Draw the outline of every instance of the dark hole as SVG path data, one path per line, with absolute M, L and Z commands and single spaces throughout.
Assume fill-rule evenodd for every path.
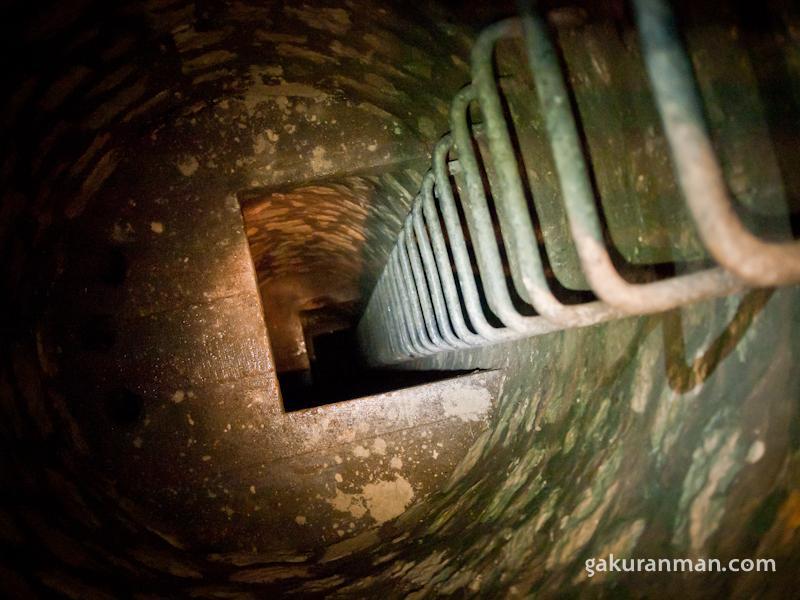
M 106 255 L 102 264 L 100 275 L 100 280 L 107 285 L 116 286 L 121 286 L 124 282 L 127 276 L 128 270 L 128 260 L 122 251 L 118 248 L 112 247 Z
M 116 332 L 109 315 L 97 315 L 92 317 L 81 326 L 79 335 L 84 348 L 91 352 L 110 352 L 116 341 Z
M 360 361 L 354 327 L 320 335 L 313 338 L 313 357 L 310 370 L 278 373 L 285 411 L 291 411 L 398 390 L 454 377 L 465 372 L 441 371 L 411 371 L 387 369 L 371 369 Z
M 109 417 L 116 423 L 122 425 L 130 425 L 135 423 L 141 418 L 144 407 L 144 402 L 142 396 L 125 388 L 118 388 L 108 393 L 106 397 L 106 407 Z

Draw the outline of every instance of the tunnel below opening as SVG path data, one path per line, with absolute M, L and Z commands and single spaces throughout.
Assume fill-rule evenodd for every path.
M 366 257 L 369 253 L 362 229 L 370 216 L 356 208 L 369 201 L 357 194 L 366 190 L 351 180 L 344 184 L 336 182 L 302 186 L 289 191 L 272 192 L 240 201 L 245 229 L 255 270 L 284 409 L 288 412 L 389 392 L 457 377 L 467 371 L 377 369 L 369 367 L 357 343 L 356 328 L 372 287 Z

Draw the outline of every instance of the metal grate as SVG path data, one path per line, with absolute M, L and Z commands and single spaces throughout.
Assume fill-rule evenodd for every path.
M 598 323 L 620 317 L 658 312 L 707 298 L 723 296 L 749 286 L 769 286 L 800 281 L 800 242 L 768 243 L 750 233 L 735 214 L 704 119 L 702 101 L 669 5 L 663 0 L 634 0 L 633 5 L 649 78 L 671 152 L 677 178 L 700 237 L 719 267 L 642 283 L 629 283 L 616 269 L 606 246 L 589 172 L 558 57 L 543 18 L 531 10 L 483 30 L 471 54 L 472 83 L 455 95 L 450 112 L 451 132 L 434 147 L 433 160 L 358 327 L 361 347 L 375 364 L 390 364 L 447 350 L 477 346 Z M 539 251 L 515 152 L 504 113 L 493 64 L 494 47 L 501 38 L 522 37 L 544 119 L 570 229 L 583 273 L 597 300 L 575 304 L 563 304 L 551 291 Z M 472 102 L 479 107 L 486 150 L 484 159 L 495 175 L 488 186 L 482 176 L 467 113 Z M 460 202 L 477 268 L 476 278 L 456 202 Z M 499 247 L 486 192 L 492 194 L 503 247 Z M 457 195 L 449 179 L 452 168 L 459 169 L 465 183 Z M 513 300 L 514 293 L 537 312 L 533 315 L 523 314 Z M 513 292 L 506 280 L 502 250 L 507 258 Z

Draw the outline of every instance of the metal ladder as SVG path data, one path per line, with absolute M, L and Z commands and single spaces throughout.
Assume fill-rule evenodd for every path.
M 450 107 L 450 132 L 434 148 L 431 168 L 424 176 L 420 190 L 359 323 L 358 332 L 363 353 L 375 364 L 390 364 L 454 349 L 474 347 L 588 325 L 627 316 L 659 312 L 704 299 L 724 296 L 751 286 L 771 286 L 800 282 L 800 241 L 770 243 L 750 233 L 736 215 L 705 122 L 702 102 L 689 59 L 680 39 L 670 5 L 664 0 L 633 0 L 633 6 L 650 84 L 671 152 L 675 174 L 701 240 L 719 266 L 642 283 L 629 283 L 615 268 L 606 246 L 589 171 L 573 114 L 562 69 L 544 19 L 532 10 L 523 8 L 521 16 L 492 25 L 479 34 L 471 55 L 472 83 L 457 93 Z M 521 36 L 541 107 L 569 225 L 582 270 L 596 300 L 564 305 L 553 293 L 547 280 L 493 66 L 493 52 L 499 39 Z M 472 102 L 479 106 L 486 152 L 483 159 L 496 175 L 489 186 L 484 183 L 467 114 Z M 536 311 L 534 315 L 522 314 L 513 301 L 487 199 L 487 191 L 493 199 L 514 292 Z M 472 265 L 456 202 L 460 202 L 475 258 L 479 280 Z M 455 164 L 465 182 L 457 195 L 449 179 Z

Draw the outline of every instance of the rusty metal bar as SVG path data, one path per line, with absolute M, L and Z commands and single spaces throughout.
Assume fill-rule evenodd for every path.
M 522 16 L 525 45 L 554 158 L 570 227 L 582 268 L 591 288 L 601 299 L 629 314 L 641 314 L 658 312 L 703 299 L 732 293 L 742 287 L 737 279 L 721 269 L 711 269 L 643 284 L 630 284 L 619 274 L 605 246 L 602 228 L 595 204 L 595 195 L 570 104 L 563 73 L 546 25 L 541 17 L 530 11 Z
M 717 262 L 746 282 L 756 286 L 770 286 L 800 281 L 800 241 L 773 243 L 763 241 L 747 230 L 734 211 L 724 178 L 706 126 L 702 101 L 694 76 L 690 60 L 682 44 L 671 8 L 665 0 L 634 0 L 634 5 L 645 61 L 681 188 L 702 240 Z
M 434 202 L 433 185 L 425 185 L 425 181 L 429 181 L 435 185 L 436 177 L 432 171 L 427 174 L 423 184 L 422 206 L 425 219 L 430 235 L 431 248 L 435 261 L 435 267 L 439 277 L 450 322 L 456 338 L 465 345 L 478 344 L 486 340 L 481 336 L 471 331 L 468 327 L 466 318 L 462 310 L 445 240 L 441 229 L 440 220 Z
M 446 303 L 436 261 L 423 217 L 423 197 L 431 195 L 434 182 L 432 173 L 429 171 L 423 180 L 421 193 L 417 198 L 412 212 L 413 227 L 428 287 L 430 293 L 437 325 L 444 341 L 453 348 L 467 346 L 455 334 L 450 324 Z

